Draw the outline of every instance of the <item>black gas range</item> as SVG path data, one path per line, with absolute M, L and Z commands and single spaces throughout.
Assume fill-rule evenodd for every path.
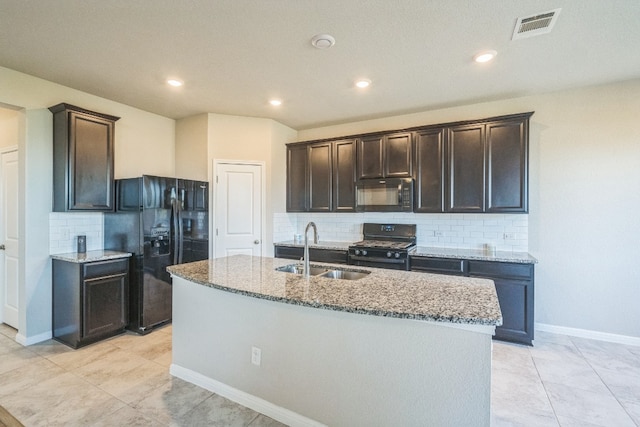
M 409 254 L 416 249 L 416 224 L 389 224 L 363 223 L 363 230 L 364 239 L 349 246 L 348 251 L 348 260 L 349 264 L 353 265 L 404 270 L 409 270 Z

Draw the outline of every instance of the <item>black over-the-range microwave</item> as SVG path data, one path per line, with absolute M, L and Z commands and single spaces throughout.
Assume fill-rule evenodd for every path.
M 356 182 L 356 211 L 385 212 L 413 212 L 413 179 L 409 178 L 388 178 L 386 179 L 362 179 Z

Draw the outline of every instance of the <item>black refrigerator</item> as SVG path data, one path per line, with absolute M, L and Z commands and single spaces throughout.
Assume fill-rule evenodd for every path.
M 130 304 L 128 329 L 144 335 L 157 327 L 170 322 L 172 315 L 172 281 L 166 270 L 166 266 L 208 259 L 208 194 L 209 186 L 207 182 L 145 175 L 135 178 L 116 180 L 116 212 L 104 213 L 104 249 L 132 253 L 130 269 Z

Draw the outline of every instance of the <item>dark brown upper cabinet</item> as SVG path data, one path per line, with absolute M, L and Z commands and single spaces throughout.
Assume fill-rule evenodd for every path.
M 333 141 L 333 151 L 334 155 L 333 160 L 333 211 L 340 212 L 355 212 L 355 199 L 356 195 L 355 190 L 356 156 L 356 146 L 354 138 L 347 140 Z
M 466 125 L 449 127 L 446 153 L 447 165 L 447 184 L 446 211 L 451 212 L 520 213 L 528 213 L 528 147 L 529 119 L 533 113 L 524 113 Z
M 307 209 L 307 146 L 302 144 L 297 145 L 287 145 L 287 173 L 286 208 L 287 212 L 305 212 Z
M 442 128 L 430 128 L 414 132 L 414 136 L 415 152 L 414 156 L 415 176 L 415 198 L 414 211 L 422 213 L 440 213 L 444 212 L 444 155 L 446 136 L 446 129 Z
M 326 141 L 303 144 L 292 144 L 287 146 L 287 212 L 355 212 L 355 174 L 356 162 L 355 139 L 346 140 Z
M 446 200 L 446 212 L 483 212 L 485 199 L 485 124 L 480 124 L 451 127 L 448 131 L 447 152 L 446 157 L 447 161 Z
M 287 146 L 287 212 L 355 212 L 355 182 L 359 179 L 402 177 L 414 178 L 414 213 L 528 213 L 528 144 L 529 120 L 533 112 L 486 119 L 424 126 L 381 134 L 354 135 L 343 139 L 332 139 L 295 143 Z
M 308 186 L 309 190 L 308 195 L 308 210 L 315 212 L 328 212 L 332 210 L 332 191 L 333 173 L 332 168 L 333 162 L 331 141 L 307 145 L 308 157 Z
M 115 122 L 120 118 L 87 110 L 68 104 L 62 103 L 49 108 L 53 115 L 53 155 L 54 159 L 53 192 L 53 208 L 54 212 L 77 211 L 112 211 L 114 199 L 114 136 Z
M 411 177 L 412 173 L 412 136 L 411 132 L 398 133 L 370 136 L 365 136 L 358 139 L 357 149 L 358 179 L 398 177 Z
M 528 116 L 487 123 L 486 132 L 486 212 L 528 212 L 528 145 L 529 123 Z

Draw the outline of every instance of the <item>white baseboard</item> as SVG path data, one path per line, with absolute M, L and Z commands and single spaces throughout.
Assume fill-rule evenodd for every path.
M 170 374 L 174 376 L 213 392 L 217 394 L 292 427 L 327 427 L 327 426 L 314 420 L 308 418 L 287 409 L 280 407 L 260 398 L 242 391 L 196 372 L 172 363 L 170 369 Z
M 535 323 L 535 330 L 538 331 L 547 332 L 571 336 L 590 339 L 635 346 L 640 346 L 640 337 L 635 337 L 601 332 L 582 329 L 565 327 L 540 323 Z
M 27 346 L 39 343 L 48 340 L 52 338 L 52 331 L 47 332 L 32 336 L 27 337 L 20 333 L 17 334 L 15 339 L 20 345 Z

